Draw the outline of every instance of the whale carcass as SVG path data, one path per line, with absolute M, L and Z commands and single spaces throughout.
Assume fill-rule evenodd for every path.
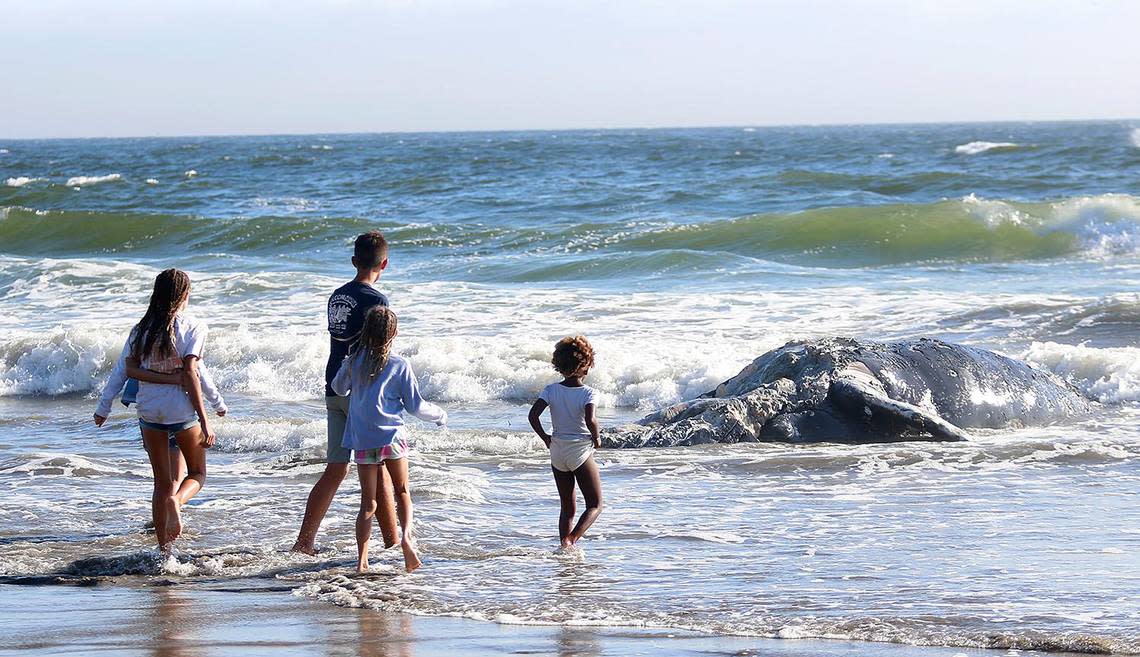
M 1090 402 L 1071 386 L 1050 373 L 990 351 L 926 338 L 890 343 L 863 342 L 845 337 L 792 342 L 760 356 L 735 376 L 700 397 L 654 412 L 636 423 L 606 430 L 602 441 L 611 447 L 672 446 L 708 443 L 763 442 L 890 442 L 910 440 L 967 440 L 967 429 L 1049 424 L 1089 410 Z

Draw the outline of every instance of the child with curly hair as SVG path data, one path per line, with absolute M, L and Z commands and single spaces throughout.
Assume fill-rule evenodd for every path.
M 594 364 L 594 350 L 586 338 L 580 335 L 561 339 L 556 345 L 552 360 L 553 367 L 564 377 L 563 381 L 547 385 L 532 406 L 528 419 L 534 431 L 549 448 L 553 474 L 560 499 L 559 534 L 562 548 L 568 548 L 576 543 L 596 520 L 602 509 L 602 494 L 599 470 L 593 458 L 594 450 L 601 447 L 598 422 L 596 416 L 596 391 L 581 382 Z M 586 508 L 572 530 L 571 523 L 576 512 L 575 482 L 581 488 Z M 552 433 L 548 434 L 543 427 L 540 416 L 546 408 L 550 409 Z

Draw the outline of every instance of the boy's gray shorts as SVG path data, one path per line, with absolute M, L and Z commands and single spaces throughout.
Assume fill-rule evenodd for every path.
M 351 463 L 352 450 L 342 446 L 343 436 L 347 421 L 349 405 L 349 398 L 340 396 L 326 396 L 327 422 L 327 430 L 328 438 L 326 456 L 326 463 Z

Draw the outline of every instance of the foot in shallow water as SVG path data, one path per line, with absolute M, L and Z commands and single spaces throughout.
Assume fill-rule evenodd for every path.
M 406 570 L 409 574 L 422 566 L 422 561 L 419 559 L 414 541 L 410 539 L 405 539 L 401 542 L 401 546 L 404 556 Z
M 572 559 L 580 561 L 584 559 L 585 555 L 584 550 L 576 544 L 564 544 L 554 551 L 555 556 Z
M 369 568 L 367 558 L 359 560 L 356 568 L 356 572 L 360 574 L 367 573 Z
M 319 550 L 313 545 L 304 545 L 297 541 L 290 550 L 291 552 L 295 552 L 311 556 L 316 556 L 320 550 Z

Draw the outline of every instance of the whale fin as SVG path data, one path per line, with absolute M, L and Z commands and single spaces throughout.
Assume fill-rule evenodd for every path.
M 842 371 L 832 383 L 831 390 L 841 398 L 861 405 L 868 414 L 877 410 L 899 420 L 905 424 L 929 433 L 937 439 L 949 441 L 969 441 L 969 435 L 960 428 L 944 419 L 934 412 L 909 403 L 893 399 L 888 396 L 877 379 L 859 362 Z

